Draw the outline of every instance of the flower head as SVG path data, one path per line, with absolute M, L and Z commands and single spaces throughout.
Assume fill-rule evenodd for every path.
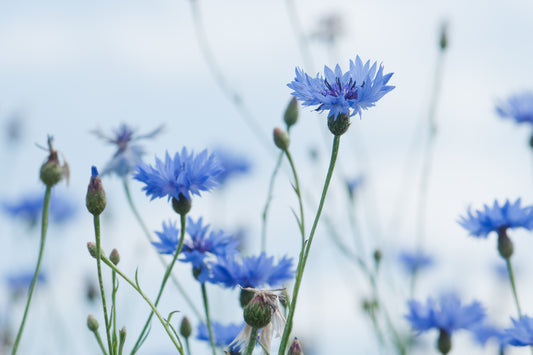
M 421 252 L 409 252 L 405 251 L 399 254 L 399 259 L 400 263 L 408 273 L 413 274 L 419 271 L 419 270 L 427 268 L 433 265 L 434 261 L 432 257 Z
M 163 222 L 162 227 L 163 231 L 157 231 L 155 232 L 159 239 L 159 241 L 153 241 L 152 243 L 159 253 L 164 254 L 174 254 L 177 249 L 179 241 L 179 237 L 180 231 L 175 221 L 173 222 L 169 220 L 168 223 Z
M 217 179 L 220 185 L 225 185 L 227 181 L 236 176 L 241 175 L 247 174 L 251 168 L 251 164 L 244 156 L 234 153 L 222 148 L 219 148 L 214 151 L 214 154 L 222 170 Z
M 135 142 L 142 139 L 153 138 L 163 131 L 163 125 L 150 132 L 142 135 L 137 135 L 134 129 L 125 124 L 121 124 L 117 129 L 115 129 L 112 136 L 108 136 L 100 130 L 93 131 L 94 134 L 108 143 L 115 145 L 117 149 L 111 160 L 107 164 L 102 172 L 102 175 L 113 173 L 120 177 L 124 177 L 134 170 L 135 166 L 141 163 L 141 157 L 145 152 L 142 146 L 134 143 Z
M 484 205 L 484 209 L 475 211 L 475 215 L 472 213 L 470 207 L 467 211 L 467 216 L 460 216 L 459 224 L 469 231 L 471 236 L 481 237 L 486 238 L 491 231 L 497 232 L 501 229 L 514 228 L 524 228 L 528 230 L 533 230 L 533 206 L 521 207 L 521 199 L 517 199 L 513 204 L 508 199 L 501 207 L 496 200 L 492 206 Z
M 518 320 L 512 319 L 513 327 L 504 330 L 506 339 L 509 344 L 515 346 L 529 346 L 533 345 L 533 318 L 528 316 L 524 316 Z
M 219 283 L 230 289 L 238 285 L 243 288 L 251 287 L 256 288 L 268 286 L 273 287 L 278 286 L 294 277 L 294 271 L 292 267 L 293 262 L 292 258 L 283 257 L 275 265 L 273 257 L 267 257 L 265 253 L 262 253 L 258 256 L 251 256 L 243 258 L 240 262 L 232 257 L 227 258 L 219 257 L 217 262 L 211 264 L 211 270 L 212 276 L 209 282 Z
M 213 332 L 213 336 L 215 341 L 215 345 L 219 347 L 224 347 L 228 346 L 237 336 L 244 326 L 244 324 L 232 324 L 224 325 L 218 322 L 214 321 L 211 324 Z M 205 341 L 209 341 L 209 335 L 207 327 L 204 323 L 199 323 L 197 329 L 197 339 Z M 239 348 L 237 347 L 229 349 L 231 350 Z
M 364 64 L 358 55 L 354 61 L 350 60 L 350 69 L 344 74 L 338 64 L 333 72 L 329 67 L 324 66 L 324 76 L 319 74 L 314 78 L 305 73 L 301 68 L 295 68 L 296 78 L 287 86 L 293 90 L 292 94 L 300 100 L 304 106 L 314 106 L 318 104 L 317 111 L 328 111 L 328 118 L 332 116 L 334 120 L 341 114 L 349 117 L 357 114 L 361 115 L 362 111 L 374 106 L 377 101 L 395 87 L 386 85 L 393 74 L 389 73 L 384 75 L 382 64 L 378 69 L 376 61 L 371 65 L 369 60 Z
M 180 153 L 176 153 L 172 159 L 167 151 L 164 162 L 156 158 L 155 167 L 142 163 L 136 167 L 135 179 L 142 182 L 146 185 L 142 188 L 151 199 L 167 197 L 169 201 L 172 197 L 180 201 L 180 195 L 184 196 L 187 200 L 191 200 L 191 194 L 199 196 L 201 191 L 208 191 L 218 184 L 217 177 L 222 172 L 222 168 L 218 164 L 214 155 L 208 155 L 206 149 L 196 156 L 192 151 L 190 155 L 185 147 Z
M 409 312 L 405 317 L 411 324 L 412 328 L 420 333 L 433 329 L 444 330 L 450 337 L 454 331 L 461 329 L 469 329 L 478 324 L 485 318 L 485 313 L 484 309 L 480 303 L 475 301 L 468 305 L 462 305 L 460 299 L 455 294 L 451 294 L 440 297 L 439 304 L 429 297 L 425 305 L 417 301 L 412 300 L 408 302 Z
M 514 119 L 518 123 L 522 123 L 527 122 L 531 124 L 533 123 L 533 92 L 529 91 L 530 92 L 525 92 L 515 95 L 509 97 L 506 101 L 499 104 L 496 108 L 497 113 L 502 117 L 506 118 L 510 118 Z

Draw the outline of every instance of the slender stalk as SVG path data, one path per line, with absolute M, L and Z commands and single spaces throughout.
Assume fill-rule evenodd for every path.
M 208 300 L 207 293 L 205 285 L 205 283 L 202 283 L 201 286 L 202 295 L 206 318 L 206 323 L 209 335 L 209 338 L 212 349 L 213 355 L 216 355 L 216 346 L 214 337 L 210 318 Z
M 166 271 L 163 278 L 158 294 L 154 303 L 156 307 L 160 301 L 163 291 L 171 273 L 174 266 L 183 247 L 185 237 L 186 223 L 186 215 L 180 215 L 181 230 L 180 231 L 180 238 L 178 246 L 173 258 Z M 142 344 L 142 340 L 145 334 L 148 329 L 149 325 L 154 314 L 153 310 L 152 310 L 135 344 L 131 353 L 132 355 L 136 353 L 139 349 Z
M 101 269 L 101 257 L 102 259 L 101 251 L 100 228 L 100 219 L 99 215 L 94 215 L 93 218 L 95 232 L 96 248 L 96 257 L 98 278 L 104 317 L 109 353 L 113 355 L 113 349 L 111 341 L 110 330 L 110 319 L 108 316 L 106 302 L 105 293 Z
M 128 184 L 126 179 L 124 179 L 123 184 L 124 190 L 130 207 L 137 221 L 143 230 L 145 235 L 150 243 L 153 241 L 150 233 L 137 209 L 135 205 L 131 196 Z M 176 287 L 186 302 L 198 319 L 203 319 L 199 311 L 196 307 L 194 303 L 180 283 L 175 276 L 171 273 L 170 277 L 173 283 Z M 168 265 L 161 254 L 156 253 L 159 260 L 166 270 Z
M 49 208 L 51 195 L 51 191 L 52 187 L 47 186 L 45 192 L 43 207 L 41 229 L 41 237 L 38 258 L 37 263 L 32 281 L 30 287 L 28 297 L 23 316 L 13 347 L 12 351 L 12 355 L 17 353 L 18 348 L 22 335 L 29 310 L 35 286 L 37 282 L 39 275 L 42 258 L 44 251 L 47 231 L 48 223 Z
M 267 218 L 270 205 L 271 201 L 272 201 L 275 179 L 279 171 L 282 161 L 284 153 L 280 151 L 275 167 L 271 176 L 269 186 L 267 198 L 263 211 L 262 217 L 261 242 L 261 251 L 266 253 L 267 226 Z
M 280 345 L 278 355 L 284 355 L 285 353 L 292 328 L 293 319 L 298 295 L 302 280 L 305 267 L 309 254 L 312 243 L 321 214 L 329 186 L 333 173 L 338 153 L 340 141 L 340 136 L 335 136 L 333 142 L 331 157 L 330 162 L 321 197 L 309 237 L 307 241 L 304 245 L 301 252 L 296 272 L 296 277 L 291 304 L 289 312 Z
M 116 285 L 117 280 L 116 279 L 116 272 L 112 271 L 112 288 L 113 286 L 112 295 L 111 317 L 112 325 L 112 341 L 114 353 L 117 353 L 117 347 L 118 339 L 117 341 L 116 322 L 116 294 L 118 289 L 118 285 Z
M 188 338 L 189 337 L 185 338 L 185 342 L 187 353 L 187 355 L 191 355 L 190 345 L 189 342 Z
M 303 204 L 297 172 L 293 161 L 292 156 L 288 150 L 283 151 L 286 155 L 291 167 L 295 181 L 294 189 L 298 199 L 300 214 L 299 226 L 302 240 L 302 249 L 305 241 L 305 230 L 304 213 Z
M 97 330 L 92 333 L 94 334 L 98 344 L 99 344 L 101 350 L 104 355 L 108 355 L 101 338 Z
M 505 258 L 510 282 L 512 290 L 515 303 L 519 317 L 519 319 L 523 317 L 520 305 L 518 298 L 514 276 L 514 274 L 511 262 L 510 263 L 510 258 Z
M 248 344 L 244 353 L 244 355 L 252 355 L 254 349 L 256 344 L 256 340 L 258 335 L 258 329 L 254 327 L 252 329 L 248 343 Z
M 150 307 L 156 316 L 160 321 L 167 334 L 170 338 L 172 342 L 181 355 L 184 355 L 183 348 L 181 341 L 179 337 L 175 337 L 169 325 L 161 315 L 155 306 L 139 287 L 119 270 L 106 256 L 102 256 L 101 260 L 109 267 L 113 270 L 120 276 L 138 292 L 145 301 Z

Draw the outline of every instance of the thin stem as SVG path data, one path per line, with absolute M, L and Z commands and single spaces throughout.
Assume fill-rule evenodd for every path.
M 183 247 L 185 237 L 186 223 L 186 215 L 180 215 L 180 220 L 181 226 L 179 243 L 176 251 L 173 258 L 166 271 L 162 280 L 160 288 L 154 304 L 155 304 L 156 308 L 161 298 L 164 289 L 173 268 Z M 135 344 L 131 353 L 132 355 L 136 353 L 139 349 L 142 344 L 142 340 L 148 328 L 152 318 L 154 314 L 153 310 L 152 310 Z
M 294 189 L 298 199 L 300 214 L 299 226 L 302 240 L 302 249 L 305 241 L 305 230 L 304 215 L 303 204 L 297 172 L 291 155 L 289 151 L 285 150 L 284 152 L 286 155 L 291 167 L 295 181 Z
M 209 339 L 212 349 L 213 355 L 216 355 L 216 346 L 215 342 L 211 323 L 210 318 L 209 310 L 207 293 L 205 285 L 205 283 L 202 283 L 201 286 L 202 295 L 206 318 L 206 323 L 209 335 Z
M 23 316 L 13 347 L 12 351 L 12 355 L 16 354 L 22 335 L 24 329 L 25 323 L 29 310 L 35 286 L 39 277 L 40 267 L 44 250 L 46 238 L 48 223 L 48 219 L 49 209 L 51 194 L 51 187 L 47 186 L 45 192 L 43 204 L 42 220 L 41 227 L 41 236 L 38 259 L 31 285 L 30 286 L 28 297 Z
M 113 355 L 113 349 L 111 341 L 110 330 L 110 320 L 108 316 L 106 303 L 105 294 L 101 269 L 101 259 L 102 257 L 101 252 L 100 229 L 100 220 L 99 215 L 94 215 L 93 218 L 95 232 L 96 248 L 96 257 L 98 278 L 104 317 L 109 353 Z
M 117 342 L 116 321 L 116 295 L 118 288 L 118 286 L 116 278 L 116 272 L 112 271 L 112 288 L 113 286 L 112 295 L 111 320 L 112 322 L 112 335 L 113 339 L 112 340 L 114 353 L 118 352 L 117 351 Z
M 100 336 L 97 330 L 92 333 L 95 335 L 97 342 L 99 345 L 101 350 L 104 355 L 107 355 L 107 351 L 105 349 L 104 345 Z
M 314 221 L 312 227 L 309 238 L 302 248 L 296 272 L 296 276 L 291 305 L 284 330 L 278 354 L 280 355 L 284 355 L 285 353 L 292 328 L 293 319 L 298 295 L 303 276 L 304 269 L 308 258 L 310 249 L 324 204 L 329 185 L 332 177 L 338 153 L 340 141 L 340 136 L 335 136 L 333 142 L 331 157 L 330 162 L 321 197 Z
M 258 335 L 258 329 L 254 327 L 252 329 L 248 343 L 248 344 L 244 353 L 244 355 L 252 355 L 254 349 L 256 344 L 256 340 Z
M 185 338 L 185 342 L 187 353 L 187 355 L 191 355 L 190 345 L 189 342 L 188 338 L 189 337 Z
M 171 340 L 174 345 L 181 355 L 184 355 L 183 348 L 181 341 L 179 337 L 175 337 L 167 322 L 161 315 L 155 306 L 139 287 L 119 270 L 106 256 L 102 256 L 101 260 L 109 267 L 113 270 L 120 276 L 138 292 L 145 301 L 150 307 L 161 323 Z
M 273 191 L 274 187 L 275 179 L 279 171 L 282 161 L 284 153 L 280 151 L 275 167 L 271 176 L 269 186 L 267 198 L 263 211 L 262 218 L 262 222 L 261 245 L 261 251 L 266 253 L 267 226 L 267 218 L 269 209 L 273 196 Z
M 519 317 L 520 319 L 523 316 L 518 298 L 516 287 L 512 265 L 510 261 L 510 258 L 505 258 L 510 282 L 514 298 L 515 303 Z
M 142 218 L 138 212 L 131 196 L 127 180 L 125 178 L 123 181 L 123 185 L 130 209 L 131 209 L 137 221 L 143 230 L 150 244 L 152 241 L 151 235 Z M 171 273 L 170 277 L 173 283 L 176 287 L 186 302 L 198 319 L 203 319 L 199 311 L 192 300 L 188 295 L 185 290 L 175 276 Z M 166 270 L 168 265 L 161 254 L 156 253 L 159 260 Z

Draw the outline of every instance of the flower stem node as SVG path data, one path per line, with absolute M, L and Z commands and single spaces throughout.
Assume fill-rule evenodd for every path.
M 280 149 L 284 151 L 288 150 L 290 143 L 290 138 L 287 132 L 283 130 L 280 128 L 276 127 L 273 131 L 273 137 L 275 145 Z
M 292 126 L 297 122 L 299 113 L 297 100 L 294 96 L 289 103 L 285 111 L 284 116 L 284 121 L 286 124 L 288 130 L 291 126 Z
M 86 200 L 86 206 L 89 212 L 95 216 L 98 216 L 102 213 L 106 206 L 106 197 L 105 193 L 100 176 L 99 176 L 97 168 L 94 165 L 91 170 L 91 176 L 87 191 Z
M 98 322 L 94 316 L 90 314 L 87 318 L 87 326 L 92 332 L 96 332 L 97 331 L 99 327 L 99 323 Z
M 248 303 L 252 300 L 256 292 L 243 288 L 241 290 L 239 299 L 241 307 L 244 309 Z
M 87 245 L 88 250 L 90 254 L 93 258 L 95 258 L 97 257 L 96 248 L 96 244 L 93 242 L 88 242 Z M 100 255 L 104 255 L 104 252 L 102 248 L 100 248 Z
M 509 259 L 512 255 L 514 251 L 513 243 L 507 235 L 506 229 L 507 228 L 503 227 L 498 231 L 498 250 L 501 256 L 505 259 Z
M 183 317 L 182 321 L 180 325 L 180 334 L 186 339 L 187 339 L 191 336 L 192 332 L 192 327 L 190 322 L 187 317 Z
M 118 265 L 118 264 L 120 261 L 120 256 L 118 251 L 115 247 L 111 252 L 109 258 L 109 259 L 114 265 Z
M 180 215 L 186 215 L 190 210 L 192 206 L 192 202 L 188 199 L 184 195 L 180 193 L 177 199 L 173 197 L 172 200 L 172 206 L 175 212 L 179 214 Z
M 289 349 L 288 355 L 304 355 L 301 345 L 297 338 L 294 338 L 294 339 Z
M 340 136 L 345 133 L 348 129 L 350 125 L 350 119 L 349 115 L 342 113 L 341 113 L 336 116 L 329 116 L 328 119 L 328 127 L 331 133 L 335 135 L 336 136 Z
M 272 311 L 271 306 L 260 294 L 256 294 L 248 304 L 244 308 L 244 314 L 243 312 L 245 322 L 252 327 L 259 329 L 264 327 L 270 323 L 272 315 Z
M 452 345 L 451 337 L 448 332 L 442 329 L 440 329 L 440 333 L 437 342 L 437 349 L 444 355 L 448 354 L 450 352 Z

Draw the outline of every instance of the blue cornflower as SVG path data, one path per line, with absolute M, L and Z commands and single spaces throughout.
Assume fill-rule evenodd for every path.
M 348 116 L 361 115 L 362 111 L 374 106 L 377 101 L 395 87 L 386 85 L 394 73 L 383 74 L 383 65 L 377 66 L 376 61 L 371 65 L 369 60 L 364 64 L 358 55 L 354 61 L 350 60 L 350 70 L 343 74 L 340 65 L 336 66 L 334 71 L 328 67 L 324 66 L 324 76 L 319 74 L 314 78 L 310 76 L 300 68 L 295 68 L 296 78 L 287 86 L 293 90 L 292 94 L 300 100 L 304 106 L 314 106 L 318 104 L 317 111 L 328 111 L 328 118 L 332 116 L 334 120 L 341 114 Z
M 163 125 L 150 132 L 142 135 L 136 135 L 134 129 L 125 124 L 121 124 L 113 133 L 113 136 L 109 137 L 99 130 L 92 131 L 96 136 L 116 146 L 117 150 L 102 172 L 102 175 L 114 173 L 120 177 L 124 177 L 134 170 L 135 167 L 142 162 L 141 157 L 145 152 L 142 146 L 132 143 L 142 139 L 153 138 L 163 131 Z
M 159 253 L 164 254 L 174 254 L 177 249 L 179 242 L 179 238 L 180 230 L 177 226 L 176 221 L 168 221 L 168 223 L 163 222 L 162 226 L 163 230 L 161 232 L 157 231 L 154 233 L 159 237 L 159 241 L 153 241 L 152 243 L 156 248 Z
M 481 322 L 485 317 L 485 313 L 484 309 L 480 303 L 475 301 L 468 305 L 462 305 L 460 300 L 457 295 L 451 294 L 440 297 L 439 306 L 433 299 L 428 298 L 426 306 L 417 301 L 412 300 L 408 302 L 409 312 L 405 317 L 411 324 L 412 328 L 420 333 L 433 329 L 444 330 L 450 337 L 455 330 L 464 329 L 470 329 Z
M 411 252 L 405 251 L 398 254 L 398 259 L 400 263 L 408 273 L 413 274 L 421 270 L 429 267 L 434 264 L 434 259 L 430 256 L 419 251 L 417 252 Z
M 224 185 L 228 179 L 234 176 L 246 174 L 250 171 L 251 165 L 250 161 L 243 156 L 234 153 L 222 148 L 217 148 L 214 153 L 221 168 L 222 168 L 222 172 L 219 174 L 217 179 L 220 185 Z
M 533 230 L 533 206 L 521 207 L 521 200 L 517 199 L 513 204 L 508 199 L 502 207 L 495 200 L 492 208 L 485 204 L 483 210 L 477 210 L 474 215 L 469 207 L 466 216 L 461 216 L 458 223 L 466 229 L 473 236 L 486 238 L 491 231 L 500 232 L 510 228 L 524 228 L 528 230 Z
M 237 246 L 240 243 L 231 235 L 226 233 L 221 230 L 208 232 L 210 225 L 204 225 L 201 217 L 196 223 L 189 217 L 186 230 L 189 237 L 184 242 L 182 253 L 185 258 L 179 260 L 183 262 L 190 262 L 193 267 L 193 271 L 197 279 L 202 283 L 206 282 L 210 278 L 208 260 L 214 257 L 226 257 L 238 253 Z
M 265 253 L 262 253 L 258 256 L 251 256 L 243 258 L 241 263 L 234 258 L 223 258 L 219 257 L 217 261 L 211 265 L 211 271 L 212 275 L 210 282 L 215 283 L 219 283 L 230 289 L 238 285 L 244 288 L 250 287 L 253 288 L 260 288 L 266 286 L 275 287 L 294 277 L 294 271 L 292 267 L 293 262 L 292 258 L 284 257 L 275 264 L 273 257 L 267 257 Z
M 501 117 L 514 119 L 518 123 L 525 123 L 523 122 L 533 123 L 533 92 L 529 91 L 530 92 L 525 92 L 515 95 L 511 96 L 504 102 L 496 106 L 496 111 Z
M 195 156 L 193 152 L 189 154 L 186 148 L 183 148 L 181 153 L 176 153 L 173 159 L 166 153 L 164 162 L 156 158 L 155 167 L 142 163 L 136 167 L 136 173 L 133 177 L 147 185 L 142 188 L 151 199 L 166 197 L 180 200 L 180 195 L 184 196 L 187 200 L 191 200 L 191 194 L 199 196 L 201 191 L 208 191 L 218 185 L 217 177 L 222 171 L 221 167 L 217 164 L 215 155 L 208 155 L 207 149 Z
M 19 295 L 25 292 L 27 292 L 33 279 L 34 271 L 23 271 L 21 272 L 15 273 L 7 275 L 5 279 L 9 288 L 14 295 Z M 44 273 L 40 272 L 37 279 L 37 283 L 42 283 L 46 282 L 46 277 Z
M 513 327 L 504 330 L 507 340 L 508 344 L 515 346 L 529 346 L 533 345 L 533 318 L 528 316 L 524 316 L 518 320 L 512 319 Z
M 481 323 L 481 324 L 474 326 L 470 329 L 474 336 L 474 338 L 480 345 L 485 346 L 488 340 L 493 339 L 497 341 L 501 347 L 507 346 L 507 337 L 505 334 L 504 330 L 501 329 L 489 324 Z
M 223 325 L 219 322 L 213 321 L 211 323 L 215 345 L 219 347 L 225 347 L 229 345 L 237 336 L 243 328 L 244 324 L 236 325 L 238 324 L 233 324 Z M 207 327 L 204 323 L 199 323 L 197 329 L 197 340 L 209 341 L 209 335 Z M 238 350 L 239 347 L 232 348 L 229 350 Z

